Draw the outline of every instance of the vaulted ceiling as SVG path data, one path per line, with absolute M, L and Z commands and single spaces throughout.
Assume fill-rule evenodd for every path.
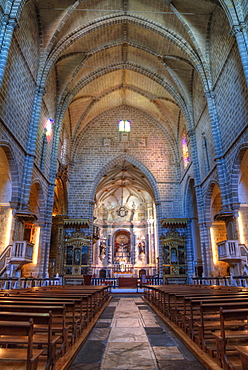
M 43 36 L 43 45 L 46 55 L 46 66 L 50 64 L 55 70 L 57 82 L 57 94 L 62 117 L 66 112 L 70 127 L 71 142 L 77 142 L 83 129 L 89 122 L 109 109 L 124 105 L 141 110 L 165 125 L 173 141 L 177 141 L 179 118 L 191 104 L 193 78 L 200 70 L 207 73 L 209 65 L 208 56 L 208 41 L 213 13 L 221 9 L 218 0 L 117 0 L 113 1 L 99 0 L 37 0 L 41 32 Z M 113 176 L 111 172 L 108 178 L 108 187 Z M 102 183 L 107 183 L 103 178 Z
M 61 106 L 68 107 L 70 115 L 71 135 L 74 140 L 87 123 L 108 109 L 122 105 L 132 106 L 146 112 L 168 126 L 172 135 L 176 135 L 179 112 L 183 105 L 189 104 L 192 91 L 192 80 L 197 65 L 207 63 L 207 41 L 212 14 L 219 5 L 217 0 L 156 0 L 118 0 L 114 1 L 88 0 L 83 1 L 63 0 L 38 0 L 40 24 L 48 64 L 54 65 L 56 69 L 58 99 Z

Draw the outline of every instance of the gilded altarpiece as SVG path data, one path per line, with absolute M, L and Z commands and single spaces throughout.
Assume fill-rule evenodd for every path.
M 91 239 L 89 235 L 84 230 L 89 227 L 89 220 L 83 219 L 65 219 L 64 222 L 64 276 L 71 277 L 79 277 L 88 274 L 90 265 L 90 253 Z
M 52 229 L 51 236 L 50 254 L 49 259 L 49 276 L 63 275 L 63 271 L 64 269 L 63 265 L 64 257 L 64 221 L 65 215 L 58 215 L 53 217 Z
M 166 233 L 162 235 L 160 239 L 162 251 L 162 261 L 163 277 L 187 277 L 186 251 L 186 222 L 177 223 L 168 221 L 163 223 L 163 227 L 170 229 Z

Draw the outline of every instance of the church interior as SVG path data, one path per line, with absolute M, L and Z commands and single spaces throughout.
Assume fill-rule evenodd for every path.
M 92 284 L 96 286 L 118 285 L 122 279 L 155 285 L 176 284 L 215 285 L 248 288 L 248 0 L 90 0 L 1 0 L 0 5 L 0 278 L 0 289 L 36 287 L 48 284 L 71 285 Z M 151 299 L 152 293 L 147 293 L 147 302 L 157 303 Z

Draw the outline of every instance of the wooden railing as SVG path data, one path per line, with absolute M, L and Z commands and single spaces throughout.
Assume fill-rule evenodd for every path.
M 119 279 L 117 278 L 92 278 L 92 285 L 109 285 L 114 288 L 117 288 L 119 283 Z M 163 283 L 163 278 L 155 277 L 147 277 L 146 280 L 146 284 L 155 285 L 162 285 Z M 137 278 L 139 286 L 141 286 L 141 279 L 139 278 Z
M 62 279 L 60 278 L 0 278 L 0 289 L 14 289 L 25 288 L 38 287 L 47 286 L 58 285 L 62 285 Z
M 233 285 L 233 282 L 231 276 L 228 276 L 224 277 L 192 277 L 192 282 L 193 284 L 212 285 L 218 285 L 229 286 Z

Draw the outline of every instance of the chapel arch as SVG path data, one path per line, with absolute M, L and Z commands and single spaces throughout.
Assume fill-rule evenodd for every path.
M 211 202 L 210 209 L 210 233 L 211 239 L 212 257 L 213 269 L 212 274 L 214 277 L 221 276 L 225 276 L 229 274 L 229 264 L 223 261 L 219 261 L 218 252 L 218 247 L 217 243 L 227 240 L 227 236 L 226 223 L 221 220 L 216 220 L 215 217 L 219 212 L 221 208 L 222 203 L 221 202 L 221 195 L 219 186 L 215 183 L 212 188 Z
M 103 268 L 107 269 L 107 276 L 114 277 L 118 276 L 123 273 L 129 276 L 139 276 L 139 270 L 145 267 L 149 275 L 156 275 L 156 260 L 158 253 L 158 245 L 156 227 L 156 220 L 155 197 L 153 187 L 150 181 L 149 172 L 145 173 L 133 161 L 131 162 L 125 157 L 118 160 L 108 170 L 104 171 L 96 189 L 94 201 L 94 228 L 99 231 L 93 247 L 93 272 L 97 277 Z
M 30 191 L 29 204 L 28 204 L 31 216 L 29 220 L 25 221 L 24 227 L 24 231 L 23 240 L 24 240 L 33 244 L 33 262 L 22 267 L 22 274 L 25 276 L 39 276 L 39 267 L 41 264 L 40 262 L 42 257 L 41 254 L 41 244 L 40 242 L 42 238 L 42 227 L 44 220 L 44 195 L 40 184 L 38 181 L 34 181 L 31 187 Z
M 239 235 L 240 243 L 245 245 L 248 246 L 248 231 L 246 227 L 244 226 L 247 224 L 248 216 L 248 148 L 244 151 L 243 149 L 243 154 L 241 158 L 240 165 L 238 183 L 238 191 L 239 213 L 238 224 L 239 226 Z
M 12 180 L 10 164 L 8 159 L 3 148 L 0 146 L 0 174 L 1 172 L 0 181 L 0 253 L 11 243 L 10 236 L 12 220 L 12 212 L 11 208 L 10 203 L 12 199 Z
M 63 221 L 67 214 L 68 204 L 67 194 L 67 190 L 65 182 L 65 176 L 60 177 L 58 176 L 55 181 L 54 196 L 53 208 L 52 215 L 52 224 L 50 244 L 49 263 L 49 276 L 56 276 L 56 274 L 63 274 L 63 255 L 61 252 L 60 244 L 62 243 L 63 225 Z M 67 179 L 67 172 L 66 177 Z
M 53 212 L 52 211 L 53 216 L 64 215 L 68 214 L 67 213 L 67 193 L 63 180 L 59 177 L 57 177 L 55 181 L 54 195 Z
M 191 235 L 192 247 L 192 252 L 187 250 L 188 259 L 192 260 L 195 270 L 194 272 L 196 276 L 200 276 L 201 278 L 203 272 L 201 246 L 198 215 L 197 202 L 195 187 L 195 181 L 191 178 L 189 181 L 188 185 L 186 203 L 186 215 L 190 222 Z M 189 254 L 192 254 L 191 259 L 189 255 Z

